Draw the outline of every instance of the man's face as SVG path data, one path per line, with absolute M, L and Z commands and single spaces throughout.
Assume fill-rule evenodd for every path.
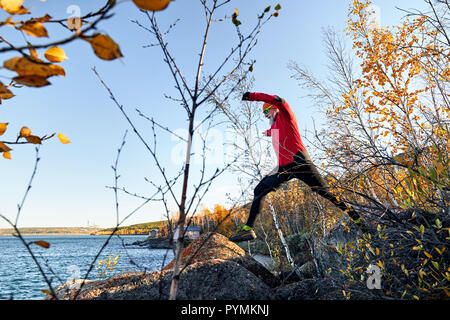
M 268 112 L 264 113 L 264 116 L 268 119 L 269 119 L 273 120 L 278 110 L 275 108 L 273 107 L 269 109 Z

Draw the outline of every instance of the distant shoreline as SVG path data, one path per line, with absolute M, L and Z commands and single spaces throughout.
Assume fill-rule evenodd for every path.
M 78 233 L 80 234 L 74 233 L 69 233 L 65 234 L 61 233 L 21 233 L 22 236 L 73 236 L 100 236 L 109 236 L 109 234 L 96 234 Z M 117 233 L 114 235 L 127 236 L 149 236 L 147 235 L 132 234 L 128 235 L 118 234 Z M 16 234 L 0 234 L 0 237 L 5 236 L 13 236 Z
M 26 227 L 22 228 L 18 228 L 21 235 L 28 235 L 26 236 L 35 235 L 41 236 L 44 235 L 90 235 L 103 229 L 102 228 L 82 227 Z M 12 228 L 0 228 L 0 236 L 12 236 L 18 233 Z
M 115 235 L 123 235 L 148 236 L 151 232 L 156 231 L 158 232 L 167 225 L 167 221 L 153 221 L 155 222 L 142 223 L 129 226 L 122 226 L 117 229 L 109 227 L 101 227 L 97 226 L 93 227 L 23 227 L 19 228 L 19 232 L 23 235 L 31 236 L 34 235 L 40 236 L 51 235 L 76 235 L 109 236 L 116 229 Z M 0 236 L 12 236 L 16 233 L 14 228 L 0 228 Z

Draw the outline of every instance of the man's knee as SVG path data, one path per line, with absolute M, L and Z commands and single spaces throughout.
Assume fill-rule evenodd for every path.
M 254 197 L 261 197 L 268 193 L 268 186 L 261 182 L 255 187 L 254 192 Z

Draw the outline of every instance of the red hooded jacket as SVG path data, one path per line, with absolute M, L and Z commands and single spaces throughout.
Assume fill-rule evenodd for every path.
M 276 117 L 274 122 L 271 127 L 271 129 L 266 131 L 266 135 L 272 137 L 272 143 L 278 159 L 278 165 L 282 166 L 292 162 L 296 152 L 306 150 L 298 130 L 297 121 L 295 116 L 287 102 L 283 99 L 275 95 L 270 95 L 263 93 L 256 93 L 254 92 L 249 94 L 249 101 L 262 101 L 273 105 L 279 109 L 279 112 Z

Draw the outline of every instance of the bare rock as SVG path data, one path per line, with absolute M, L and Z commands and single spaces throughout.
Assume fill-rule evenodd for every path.
M 220 259 L 232 261 L 237 263 L 252 273 L 269 286 L 273 287 L 279 284 L 279 280 L 260 263 L 248 254 L 236 244 L 228 240 L 228 238 L 218 233 L 205 233 L 200 238 L 189 245 L 183 250 L 181 260 L 181 265 L 187 265 L 205 261 L 212 259 Z M 174 260 L 173 260 L 162 270 L 168 270 L 173 268 Z
M 262 299 L 266 300 L 271 298 L 271 287 L 278 285 L 278 279 L 263 266 L 234 243 L 229 241 L 226 237 L 217 233 L 207 233 L 186 247 L 182 252 L 182 271 L 180 278 L 177 295 L 177 299 L 202 300 L 258 300 Z M 78 291 L 81 280 L 71 283 L 67 283 L 57 288 L 56 292 L 59 299 L 93 299 L 116 300 L 146 300 L 168 299 L 172 279 L 174 260 L 160 271 L 143 273 L 139 272 L 123 272 L 104 280 L 89 281 L 84 283 L 79 293 Z

